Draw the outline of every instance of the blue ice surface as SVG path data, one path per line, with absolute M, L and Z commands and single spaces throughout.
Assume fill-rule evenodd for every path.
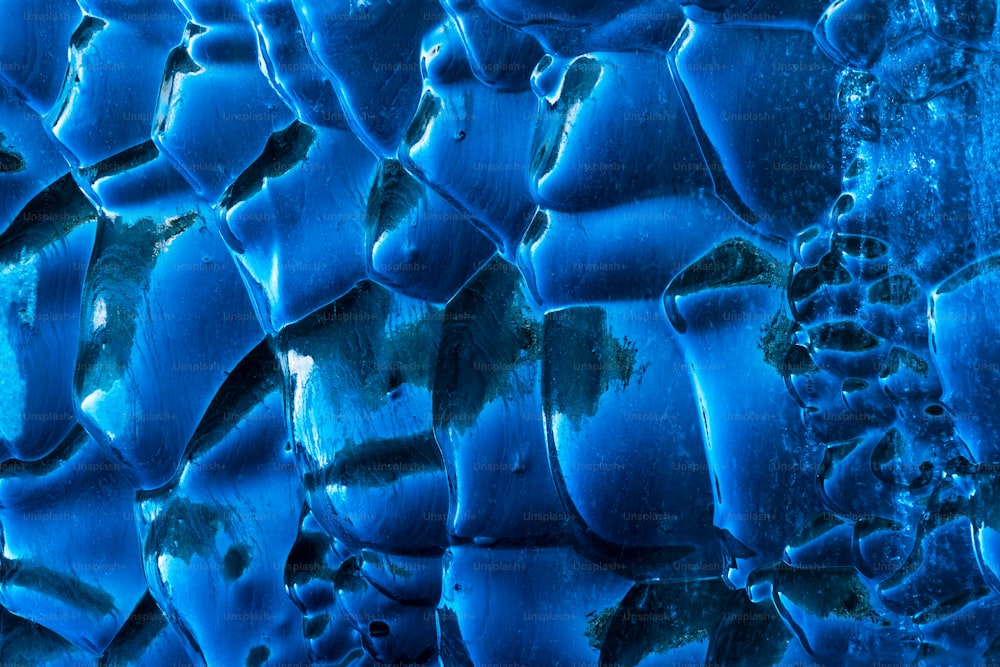
M 994 664 L 1000 657 L 996 284 L 998 275 L 997 6 L 989 0 L 644 0 L 626 3 L 591 0 L 141 0 L 13 0 L 0 7 L 0 508 L 0 665 L 23 665 L 663 665 Z

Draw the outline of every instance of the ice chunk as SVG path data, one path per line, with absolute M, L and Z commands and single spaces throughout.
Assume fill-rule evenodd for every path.
M 433 660 L 437 653 L 437 632 L 435 608 L 440 593 L 441 579 L 440 556 L 420 559 L 410 559 L 410 568 L 398 564 L 394 568 L 400 579 L 413 578 L 417 580 L 414 590 L 420 592 L 418 600 L 398 595 L 398 586 L 391 582 L 389 588 L 382 587 L 369 576 L 364 576 L 364 567 L 358 558 L 349 560 L 342 565 L 336 577 L 338 607 L 358 633 L 369 655 L 380 663 L 397 664 L 422 664 Z M 365 566 L 380 559 L 369 556 L 363 559 Z
M 436 303 L 445 303 L 456 294 L 461 287 L 495 252 L 495 247 L 472 223 L 468 215 L 452 206 L 436 192 L 429 189 L 404 169 L 398 160 L 383 160 L 380 164 L 368 199 L 366 240 L 369 251 L 369 278 L 406 296 Z
M 714 524 L 722 531 L 724 547 L 730 559 L 726 575 L 733 585 L 743 587 L 751 571 L 778 561 L 792 536 L 824 510 L 815 486 L 818 467 L 823 459 L 823 444 L 809 440 L 801 427 L 799 407 L 786 389 L 785 376 L 797 365 L 791 332 L 793 327 L 782 286 L 787 270 L 772 254 L 742 238 L 734 238 L 720 245 L 684 270 L 668 287 L 663 298 L 667 316 L 682 335 L 678 340 L 693 374 L 706 443 L 707 464 L 715 494 Z M 786 502 L 791 495 L 798 499 L 793 506 Z
M 4 38 L 0 46 L 0 78 L 23 94 L 28 104 L 38 114 L 45 114 L 56 101 L 67 67 L 67 53 L 73 35 L 82 18 L 80 6 L 72 0 L 14 0 L 3 3 L 0 9 L 0 24 L 5 26 Z
M 83 429 L 76 426 L 53 453 L 35 462 L 6 461 L 0 471 L 0 544 L 4 545 L 0 559 L 4 573 L 0 588 L 0 603 L 13 612 L 50 629 L 82 649 L 96 655 L 102 653 L 129 619 L 129 615 L 145 591 L 132 504 L 133 491 L 121 467 Z
M 851 568 L 828 568 L 796 569 L 781 565 L 761 576 L 773 589 L 773 603 L 783 620 L 808 652 L 824 662 L 843 660 L 845 655 L 851 655 L 853 659 L 868 661 L 892 660 L 906 664 L 916 659 L 920 645 L 919 632 L 911 620 L 888 611 Z
M 280 372 L 269 349 L 261 344 L 236 366 L 213 400 L 185 452 L 185 462 L 169 484 L 154 491 L 142 492 L 136 497 L 143 562 L 151 594 L 179 632 L 190 655 L 211 665 L 237 662 L 261 666 L 269 661 L 296 663 L 306 659 L 306 645 L 301 631 L 302 615 L 285 593 L 285 561 L 296 537 L 296 523 L 304 498 L 283 420 Z
M 85 282 L 77 369 L 74 388 L 82 423 L 128 467 L 135 483 L 142 488 L 157 488 L 168 481 L 180 463 L 184 448 L 225 376 L 263 336 L 238 272 L 219 235 L 214 215 L 161 156 L 120 172 L 98 173 L 97 192 L 109 212 L 100 217 L 97 240 Z M 167 389 L 174 384 L 185 387 L 183 392 Z
M 609 564 L 632 578 L 681 578 L 718 575 L 722 570 L 718 541 L 712 528 L 712 476 L 720 472 L 707 464 L 696 391 L 688 361 L 674 338 L 675 334 L 656 301 L 570 308 L 546 313 L 544 331 L 543 390 L 546 436 L 554 478 L 568 517 L 578 532 L 579 550 L 597 563 Z
M 790 30 L 766 30 L 689 23 L 672 51 L 677 84 L 714 181 L 716 194 L 740 217 L 764 233 L 788 239 L 824 215 L 839 193 L 844 144 L 829 138 L 839 136 L 840 118 L 835 105 L 838 68 L 820 53 L 809 33 Z
M 531 66 L 510 64 L 522 67 L 523 88 L 510 91 L 485 86 L 473 76 L 456 27 L 448 21 L 425 39 L 422 55 L 426 89 L 412 123 L 404 136 L 400 149 L 400 159 L 407 169 L 469 216 L 469 220 L 494 241 L 501 252 L 510 255 L 527 226 L 535 206 L 529 192 L 528 175 L 531 135 L 535 116 L 536 98 L 526 89 Z
M 833 60 L 846 66 L 858 68 L 870 68 L 880 57 L 888 41 L 897 37 L 906 21 L 904 4 L 899 2 L 885 2 L 881 0 L 840 0 L 831 4 L 816 25 L 815 34 L 818 43 Z
M 957 431 L 970 450 L 976 462 L 993 463 L 1000 460 L 1000 422 L 995 407 L 1000 399 L 1000 358 L 995 342 L 996 319 L 988 305 L 993 302 L 998 283 L 1000 259 L 994 256 L 968 266 L 951 277 L 933 292 L 930 314 L 931 338 L 934 367 L 940 375 L 943 392 L 941 398 L 954 420 Z
M 81 312 L 80 304 L 84 278 L 97 227 L 97 212 L 68 175 L 59 179 L 32 199 L 0 237 L 0 300 L 4 314 L 0 337 L 0 386 L 4 398 L 0 402 L 0 449 L 3 455 L 31 461 L 46 456 L 58 445 L 76 423 L 72 387 Z
M 58 100 L 46 116 L 46 122 L 57 141 L 63 146 L 72 165 L 78 167 L 92 165 L 140 144 L 149 139 L 153 126 L 157 93 L 169 50 L 180 40 L 184 24 L 184 17 L 169 0 L 144 0 L 140 3 L 105 0 L 93 3 L 73 34 L 70 46 L 70 61 Z
M 312 0 L 293 0 L 309 47 L 334 80 L 339 98 L 347 114 L 347 121 L 360 140 L 381 158 L 394 156 L 403 133 L 416 111 L 421 92 L 419 61 L 420 44 L 423 33 L 445 16 L 439 4 L 431 0 L 371 1 L 337 0 L 333 2 Z
M 274 332 L 341 297 L 367 274 L 366 243 L 368 197 L 379 163 L 349 131 L 323 127 L 313 128 L 298 121 L 271 136 L 261 155 L 227 190 L 220 203 L 220 232 L 242 271 L 264 329 Z
M 280 332 L 275 343 L 289 384 L 286 399 L 293 441 L 312 511 L 327 533 L 353 548 L 365 546 L 382 552 L 402 554 L 439 553 L 446 543 L 445 528 L 448 511 L 447 482 L 441 453 L 434 436 L 431 392 L 444 315 L 439 307 L 398 295 L 365 280 L 341 299 Z
M 247 4 L 257 35 L 262 67 L 272 86 L 301 121 L 315 127 L 347 128 L 347 117 L 340 105 L 334 86 L 325 70 L 313 59 L 298 21 L 294 4 L 291 0 L 255 0 Z
M 590 665 L 597 664 L 600 656 L 600 643 L 619 602 L 631 586 L 631 581 L 585 560 L 568 547 L 480 548 L 468 546 L 450 548 L 446 561 L 442 599 L 438 612 L 442 646 L 454 647 L 448 654 L 458 665 L 515 664 L 556 664 L 567 661 Z
M 562 211 L 592 211 L 652 198 L 694 194 L 710 185 L 708 174 L 671 77 L 665 56 L 654 53 L 615 53 L 599 52 L 568 59 L 542 58 L 532 75 L 532 85 L 540 100 L 530 168 L 531 191 L 541 208 Z
M 972 501 L 978 491 L 974 470 L 967 462 L 955 460 L 950 467 L 951 474 L 937 485 L 922 516 L 914 549 L 904 565 L 890 577 L 879 583 L 878 592 L 886 606 L 897 613 L 912 617 L 921 625 L 932 617 L 940 619 L 956 611 L 966 604 L 987 595 L 987 582 L 976 562 L 971 525 Z
M 538 519 L 560 515 L 562 511 L 552 479 L 542 420 L 543 315 L 534 305 L 516 268 L 496 257 L 472 279 L 445 309 L 441 347 L 437 358 L 434 383 L 434 413 L 435 433 L 447 467 L 450 488 L 449 531 L 455 540 L 522 542 L 546 541 L 563 533 L 563 522 Z
M 258 156 L 272 133 L 288 125 L 294 117 L 259 68 L 256 34 L 242 2 L 224 5 L 199 0 L 186 0 L 180 3 L 191 17 L 181 44 L 171 51 L 162 74 L 162 84 L 156 108 L 156 121 L 152 136 L 157 145 L 168 155 L 199 194 L 214 203 L 224 191 Z
M 602 210 L 581 212 L 537 211 L 518 249 L 517 263 L 535 300 L 546 309 L 590 303 L 652 299 L 661 295 L 664 288 L 679 272 L 717 243 L 739 232 L 742 225 L 736 217 L 713 197 L 679 196 L 646 200 Z
M 733 591 L 717 578 L 692 578 L 685 580 L 639 583 L 628 592 L 610 618 L 603 619 L 606 629 L 601 644 L 601 663 L 635 667 L 653 667 L 666 664 L 743 664 L 780 665 L 797 644 L 770 603 L 752 604 L 743 591 Z

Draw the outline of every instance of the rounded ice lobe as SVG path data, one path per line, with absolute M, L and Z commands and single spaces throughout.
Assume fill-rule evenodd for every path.
M 421 87 L 418 59 L 422 35 L 444 16 L 440 6 L 429 0 L 406 0 L 394 2 L 379 0 L 373 2 L 293 0 L 310 50 L 331 76 L 351 127 L 361 141 L 380 157 L 392 157 L 420 99 Z
M 537 99 L 527 88 L 527 73 L 534 64 L 522 68 L 521 75 L 525 85 L 515 91 L 487 85 L 474 76 L 457 29 L 450 21 L 425 38 L 422 60 L 426 87 L 413 120 L 400 145 L 400 161 L 409 171 L 461 211 L 468 214 L 470 222 L 494 242 L 501 253 L 509 257 L 524 232 L 535 206 L 529 191 L 528 155 Z
M 675 196 L 656 198 L 597 211 L 571 212 L 537 210 L 518 248 L 516 262 L 535 301 L 546 309 L 593 303 L 658 299 L 669 282 L 720 238 L 739 233 L 741 222 L 716 198 Z
M 366 275 L 366 236 L 368 199 L 379 163 L 352 134 L 344 130 L 325 127 L 313 128 L 301 122 L 297 122 L 271 136 L 260 155 L 223 194 L 219 206 L 221 235 L 242 272 L 262 326 L 272 333 L 341 297 Z
M 443 318 L 439 308 L 395 293 L 365 280 L 341 299 L 281 332 L 277 344 L 282 365 L 290 380 L 288 402 L 292 438 L 310 505 L 320 524 L 333 536 L 352 547 L 366 546 L 390 553 L 428 553 L 444 548 L 447 511 L 447 483 L 441 454 L 434 437 L 431 413 L 432 365 L 438 349 Z
M 433 412 L 436 438 L 444 458 L 450 487 L 448 529 L 454 541 L 525 543 L 544 543 L 564 535 L 564 522 L 540 519 L 562 514 L 550 471 L 542 418 L 543 315 L 534 305 L 516 268 L 497 257 L 478 272 L 445 309 L 441 345 L 435 365 Z
M 297 521 L 304 495 L 287 442 L 282 405 L 280 371 L 269 349 L 262 345 L 252 350 L 231 373 L 212 401 L 185 451 L 185 463 L 165 487 L 136 495 L 136 512 L 142 547 L 142 560 L 152 596 L 178 630 L 190 656 L 211 664 L 225 663 L 238 655 L 250 663 L 259 655 L 292 662 L 305 660 L 306 646 L 301 630 L 303 616 L 286 594 L 284 573 L 287 555 L 296 538 Z
M 290 599 L 303 612 L 302 634 L 306 641 L 310 658 L 314 662 L 330 661 L 335 662 L 361 658 L 363 651 L 360 638 L 347 617 L 338 611 L 335 584 L 337 571 L 352 555 L 342 544 L 325 532 L 308 506 L 304 505 L 295 542 L 289 552 L 285 567 L 285 586 Z
M 6 461 L 0 473 L 0 544 L 4 545 L 0 561 L 5 576 L 0 584 L 0 601 L 4 608 L 56 632 L 77 647 L 98 655 L 110 644 L 145 591 L 132 508 L 133 489 L 119 466 L 87 432 L 76 425 L 51 455 L 34 462 Z
M 690 371 L 665 315 L 654 301 L 571 308 L 546 313 L 544 330 L 543 384 L 546 436 L 555 482 L 570 522 L 575 527 L 581 553 L 599 563 L 612 563 L 633 578 L 662 578 L 718 575 L 722 569 L 717 540 L 711 529 L 713 508 L 710 469 L 706 461 L 695 391 Z
M 0 456 L 34 461 L 49 454 L 76 424 L 72 389 L 85 270 L 91 254 L 98 225 L 96 211 L 67 174 L 43 190 L 23 208 L 0 237 L 0 293 L 5 316 L 0 333 L 0 385 L 3 389 L 3 415 L 0 419 Z

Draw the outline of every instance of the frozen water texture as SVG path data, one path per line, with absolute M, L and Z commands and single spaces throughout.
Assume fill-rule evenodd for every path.
M 992 664 L 1000 658 L 1000 550 L 996 294 L 999 272 L 997 6 L 993 0 L 222 0 L 11 0 L 0 7 L 0 603 L 0 664 L 11 665 L 628 665 Z

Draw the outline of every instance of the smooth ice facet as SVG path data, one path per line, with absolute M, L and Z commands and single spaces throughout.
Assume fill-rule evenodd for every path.
M 288 384 L 286 399 L 293 441 L 311 507 L 319 522 L 331 535 L 353 547 L 365 546 L 392 553 L 419 553 L 444 548 L 448 498 L 444 466 L 433 430 L 431 394 L 434 364 L 440 341 L 443 316 L 441 309 L 394 293 L 365 280 L 340 300 L 283 330 L 276 343 Z
M 710 576 L 722 572 L 719 545 L 712 529 L 711 469 L 706 463 L 696 390 L 688 364 L 665 316 L 655 301 L 563 309 L 546 314 L 544 331 L 543 384 L 546 436 L 556 485 L 567 512 L 577 523 L 581 552 L 599 563 L 614 563 L 614 568 L 634 578 Z
M 496 257 L 472 279 L 445 309 L 442 339 L 435 370 L 433 410 L 436 436 L 447 467 L 450 488 L 449 531 L 454 540 L 540 542 L 566 531 L 561 508 L 553 483 L 545 444 L 542 407 L 543 315 L 533 304 L 516 268 Z
M 137 487 L 153 489 L 169 481 L 180 462 L 185 447 L 213 396 L 231 369 L 263 336 L 238 272 L 217 231 L 213 212 L 193 194 L 177 173 L 158 158 L 137 168 L 103 181 L 98 193 L 119 212 L 101 216 L 94 252 L 87 273 L 80 326 L 80 344 L 74 388 L 83 424 L 131 470 Z M 184 386 L 184 391 L 161 391 L 161 386 Z M 144 193 L 151 199 L 123 200 Z
M 361 141 L 379 156 L 389 157 L 395 154 L 397 146 L 417 107 L 421 92 L 419 57 L 422 34 L 445 16 L 439 5 L 431 0 L 377 0 L 373 2 L 293 0 L 310 50 L 335 82 L 338 96 L 347 113 L 349 125 Z
M 258 156 L 272 133 L 288 125 L 294 116 L 271 86 L 258 64 L 257 36 L 245 10 L 236 4 L 226 12 L 222 6 L 196 0 L 181 3 L 193 17 L 185 29 L 183 42 L 171 51 L 161 72 L 162 78 L 152 136 L 198 193 L 214 203 L 224 191 Z
M 379 163 L 347 130 L 319 127 L 315 129 L 298 122 L 271 136 L 260 157 L 228 188 L 220 203 L 222 237 L 242 270 L 262 326 L 269 331 L 276 331 L 343 296 L 366 275 L 366 226 L 370 191 Z
M 167 486 L 137 495 L 137 510 L 145 570 L 151 593 L 181 635 L 189 654 L 211 665 L 237 662 L 263 666 L 270 660 L 294 664 L 306 658 L 306 645 L 301 631 L 302 615 L 285 593 L 285 563 L 296 536 L 296 521 L 304 498 L 283 421 L 280 374 L 270 351 L 263 345 L 256 348 L 233 370 L 213 401 L 186 450 L 184 464 Z
M 0 238 L 0 292 L 5 318 L 0 334 L 0 389 L 3 397 L 0 403 L 0 442 L 4 455 L 32 461 L 50 453 L 76 423 L 72 394 L 83 282 L 97 227 L 97 213 L 68 174 L 39 193 L 17 216 Z
M 110 644 L 147 588 L 142 574 L 132 501 L 133 490 L 121 468 L 83 429 L 76 426 L 52 454 L 35 462 L 7 461 L 0 472 L 0 538 L 3 579 L 0 583 L 0 603 L 9 610 L 50 629 L 82 649 L 98 655 Z

